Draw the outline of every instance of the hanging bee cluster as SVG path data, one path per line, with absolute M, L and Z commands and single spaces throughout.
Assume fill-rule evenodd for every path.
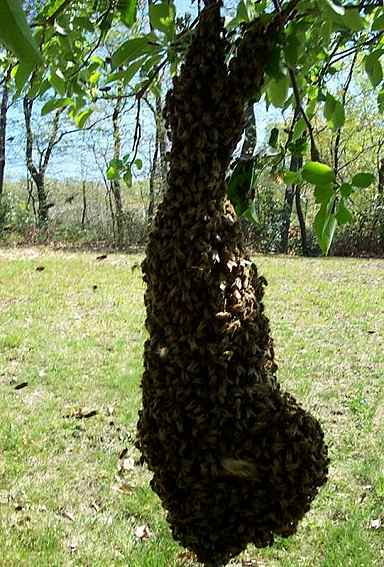
M 244 105 L 251 92 L 260 88 L 270 40 L 267 30 L 253 29 L 246 33 L 236 55 L 227 63 L 228 47 L 219 8 L 215 5 L 204 10 L 179 77 L 174 79 L 173 89 L 168 93 L 165 114 L 172 146 L 167 191 L 159 208 L 143 264 L 144 280 L 147 286 L 145 299 L 149 337 L 145 344 L 144 362 L 145 368 L 142 380 L 143 407 L 139 415 L 137 444 L 153 475 L 151 486 L 162 500 L 175 539 L 195 552 L 199 560 L 208 565 L 224 564 L 251 543 L 260 547 L 272 545 L 275 534 L 286 536 L 293 534 L 327 476 L 327 451 L 319 423 L 301 408 L 290 395 L 281 391 L 276 380 L 276 368 L 268 319 L 265 315 L 262 301 L 265 282 L 244 250 L 238 221 L 226 195 L 225 176 L 232 153 L 244 126 Z

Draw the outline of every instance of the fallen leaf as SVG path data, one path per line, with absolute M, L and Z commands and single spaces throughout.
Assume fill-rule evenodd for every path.
M 151 537 L 152 537 L 152 534 L 147 524 L 144 525 L 138 526 L 135 530 L 135 536 L 142 541 L 147 540 Z
M 373 529 L 377 530 L 381 528 L 382 526 L 382 522 L 380 518 L 379 518 L 372 520 L 370 523 L 370 528 Z
M 97 514 L 100 510 L 100 506 L 96 503 L 98 502 L 93 501 L 90 506 L 91 506 L 91 507 Z
M 98 414 L 98 410 L 90 410 L 82 408 L 81 408 L 71 413 L 65 416 L 65 417 L 69 418 L 84 419 L 92 417 Z
M 119 455 L 119 459 L 123 459 L 127 454 L 128 452 L 128 448 L 124 448 Z
M 26 387 L 27 385 L 28 387 L 28 382 L 23 382 L 18 384 L 13 388 L 16 390 L 20 390 Z
M 112 489 L 117 492 L 119 492 L 125 494 L 130 494 L 134 489 L 134 487 L 129 483 L 125 481 L 123 482 L 118 483 L 114 485 L 113 485 Z
M 125 458 L 120 460 L 119 467 L 119 471 L 123 472 L 130 471 L 134 470 L 135 466 L 135 462 L 133 458 L 129 457 L 130 458 Z
M 73 553 L 77 551 L 78 545 L 74 542 L 67 542 L 67 546 L 70 552 Z
M 115 410 L 115 406 L 110 405 L 112 406 L 108 406 L 105 411 L 107 416 L 111 416 L 113 415 Z
M 75 519 L 74 515 L 70 512 L 63 509 L 59 511 L 60 515 L 66 519 L 68 519 L 70 521 L 74 521 Z

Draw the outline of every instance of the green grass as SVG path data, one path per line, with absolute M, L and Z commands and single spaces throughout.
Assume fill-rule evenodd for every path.
M 140 256 L 109 255 L 105 261 L 96 261 L 96 254 L 64 254 L 42 249 L 0 251 L 0 565 L 8 567 L 110 566 L 153 567 L 196 565 L 171 538 L 160 503 L 149 487 L 149 472 L 132 462 L 137 458 L 133 445 L 140 390 L 141 361 L 144 332 L 143 286 L 140 271 L 131 269 Z M 384 529 L 372 528 L 372 521 L 384 519 L 384 261 L 281 258 L 258 257 L 259 270 L 267 276 L 266 304 L 275 340 L 280 382 L 320 419 L 325 430 L 332 461 L 329 481 L 293 539 L 277 541 L 273 548 L 259 551 L 249 547 L 245 556 L 269 567 L 378 567 L 384 565 Z M 137 527 L 148 526 L 152 536 L 142 541 L 137 536 Z M 94 409 L 97 413 L 91 417 L 78 417 Z M 28 385 L 21 389 L 14 388 L 25 381 Z M 125 461 L 118 457 L 126 449 Z M 42 264 L 45 271 L 35 271 Z

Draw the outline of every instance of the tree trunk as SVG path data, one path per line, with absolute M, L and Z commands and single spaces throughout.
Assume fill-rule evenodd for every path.
M 116 243 L 119 248 L 123 245 L 124 237 L 124 222 L 123 207 L 121 193 L 121 185 L 120 178 L 117 178 L 111 181 L 111 191 L 113 196 L 115 212 L 116 230 Z M 120 160 L 121 156 L 121 114 L 124 106 L 123 91 L 123 87 L 121 84 L 118 89 L 118 94 L 112 117 L 114 146 L 113 159 L 116 160 Z
M 155 209 L 155 193 L 156 177 L 158 169 L 159 138 L 158 129 L 156 127 L 155 144 L 155 148 L 154 152 L 150 170 L 149 189 L 149 200 L 147 212 L 147 216 L 148 226 L 152 225 Z
M 380 158 L 378 172 L 378 184 L 377 191 L 379 195 L 383 195 L 384 193 L 384 158 Z
M 85 228 L 85 226 L 87 214 L 87 206 L 86 187 L 86 182 L 87 181 L 83 180 L 82 185 L 82 211 L 81 224 L 83 231 Z
M 54 148 L 58 141 L 58 137 L 60 116 L 64 109 L 60 109 L 55 112 L 52 122 L 51 131 L 48 138 L 48 142 L 46 148 L 40 152 L 40 156 L 37 167 L 33 160 L 33 143 L 32 120 L 32 113 L 34 100 L 26 95 L 23 100 L 23 104 L 26 132 L 26 161 L 28 170 L 35 184 L 38 202 L 38 208 L 37 215 L 39 228 L 46 228 L 49 221 L 49 209 L 52 204 L 49 204 L 45 186 L 45 174 Z
M 163 111 L 161 99 L 161 96 L 156 96 L 156 135 L 158 139 L 159 157 L 160 185 L 160 190 L 161 194 L 165 191 L 167 183 L 167 169 L 166 146 L 166 130 L 163 117 Z
M 251 543 L 259 547 L 271 546 L 275 535 L 292 535 L 327 476 L 328 459 L 321 428 L 316 419 L 302 409 L 291 396 L 282 392 L 277 382 L 272 339 L 262 300 L 265 282 L 246 253 L 238 220 L 227 198 L 227 171 L 246 124 L 245 105 L 262 87 L 265 68 L 272 61 L 274 44 L 284 19 L 284 13 L 268 22 L 256 20 L 245 29 L 231 58 L 219 6 L 217 2 L 202 11 L 179 76 L 174 78 L 172 90 L 167 95 L 165 113 L 171 143 L 167 191 L 157 211 L 142 267 L 147 288 L 145 293 L 146 325 L 149 335 L 144 347 L 143 406 L 139 416 L 137 444 L 153 475 L 151 485 L 162 501 L 175 538 L 196 553 L 198 560 L 208 565 L 224 564 Z
M 3 83 L 3 88 L 1 101 L 0 108 L 0 202 L 4 191 L 4 178 L 6 158 L 6 138 L 7 116 L 8 107 L 9 91 L 9 82 L 11 71 L 10 67 L 6 73 Z
M 296 210 L 299 222 L 301 238 L 301 243 L 303 257 L 308 255 L 306 227 L 304 215 L 302 210 L 301 197 L 301 190 L 300 186 L 296 186 L 295 196 Z
M 39 171 L 34 178 L 34 182 L 36 187 L 38 200 L 38 208 L 37 212 L 38 218 L 38 224 L 39 228 L 47 227 L 49 219 L 48 210 L 49 212 L 48 199 L 47 194 L 45 188 L 45 175 Z
M 289 236 L 289 231 L 290 227 L 293 204 L 295 193 L 295 185 L 287 185 L 285 193 L 283 210 L 283 214 L 281 231 L 280 248 L 280 252 L 286 254 L 288 250 Z M 303 160 L 302 156 L 292 155 L 290 163 L 289 171 L 295 172 L 299 170 L 302 166 Z

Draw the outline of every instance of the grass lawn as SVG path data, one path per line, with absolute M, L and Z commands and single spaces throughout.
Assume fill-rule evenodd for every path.
M 141 358 L 144 332 L 143 286 L 139 269 L 131 270 L 140 256 L 111 255 L 98 262 L 92 253 L 73 254 L 33 249 L 0 252 L 0 567 L 31 566 L 35 567 L 90 566 L 169 567 L 198 565 L 171 539 L 159 501 L 149 488 L 147 471 L 135 463 L 137 456 L 133 448 L 137 410 L 140 403 Z M 270 567 L 379 567 L 384 565 L 384 261 L 369 260 L 315 259 L 258 257 L 257 262 L 270 284 L 266 291 L 266 303 L 275 340 L 280 382 L 320 419 L 325 430 L 332 460 L 330 479 L 294 538 L 278 541 L 271 550 L 248 549 L 243 564 Z

